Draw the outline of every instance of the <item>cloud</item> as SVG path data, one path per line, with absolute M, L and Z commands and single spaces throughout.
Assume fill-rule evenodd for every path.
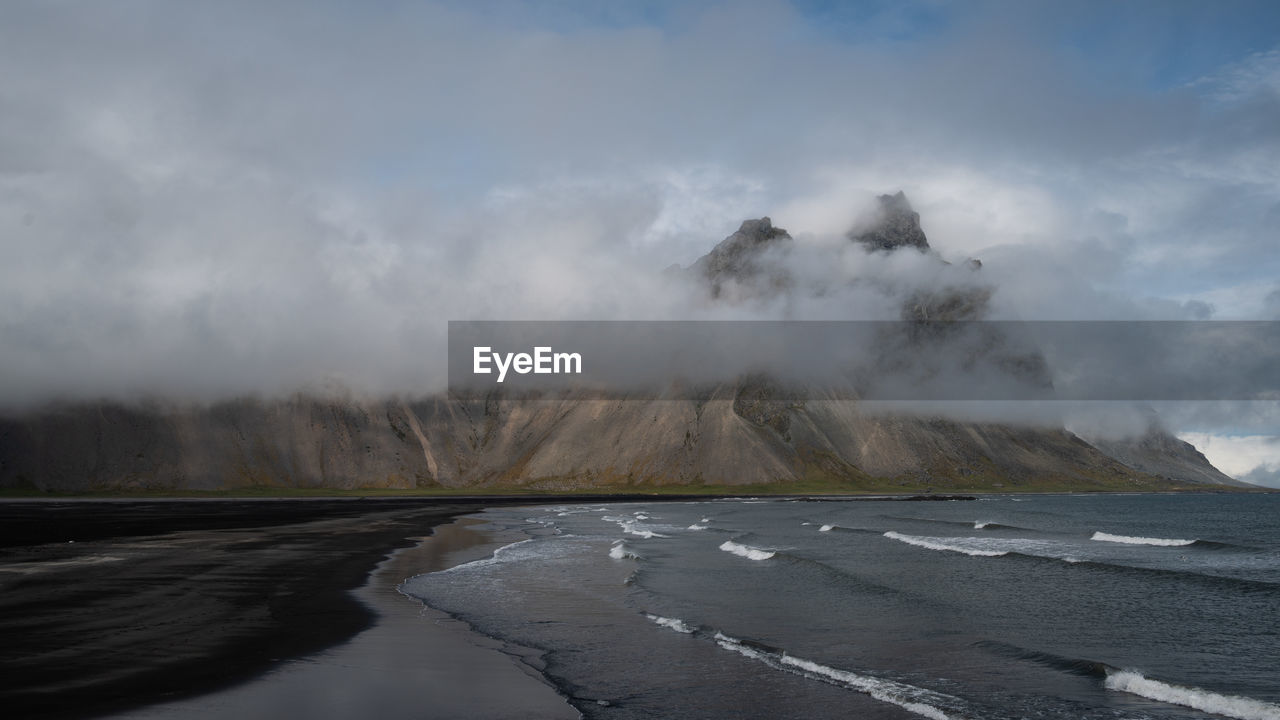
M 1207 433 L 1188 432 L 1179 434 L 1180 438 L 1195 445 L 1215 467 L 1234 478 L 1263 486 L 1280 488 L 1280 436 L 1250 435 L 1218 435 Z
M 467 4 L 221 3 L 197 7 L 145 1 L 128 4 L 7 3 L 0 18 L 0 251 L 0 405 L 54 398 L 167 394 L 206 398 L 250 392 L 282 392 L 329 377 L 366 392 L 426 393 L 440 386 L 447 319 L 662 318 L 687 314 L 687 297 L 663 283 L 664 266 L 689 263 L 748 218 L 769 215 L 813 247 L 831 242 L 881 191 L 907 190 L 935 247 L 950 260 L 981 256 L 1002 317 L 1157 319 L 1260 316 L 1273 311 L 1275 214 L 1280 205 L 1280 135 L 1272 48 L 1238 57 L 1170 90 L 1115 83 L 1062 51 L 1051 31 L 1063 10 L 975 6 L 964 14 L 930 10 L 928 28 L 912 30 L 914 12 L 880 19 L 894 31 L 861 30 L 854 42 L 822 29 L 803 8 L 780 2 L 660 7 L 655 16 L 577 7 L 484 13 Z M 810 300 L 757 311 L 830 317 L 836 305 Z M 889 303 L 867 294 L 857 312 L 887 313 Z M 816 273 L 850 268 L 800 253 Z M 885 268 L 892 277 L 924 277 L 916 268 Z
M 1280 289 L 1275 289 L 1268 293 L 1264 299 L 1264 307 L 1266 314 L 1269 319 L 1275 319 L 1280 320 Z

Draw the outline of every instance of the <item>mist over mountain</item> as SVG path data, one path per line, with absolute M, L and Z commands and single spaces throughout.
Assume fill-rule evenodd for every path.
M 586 393 L 544 399 L 496 389 L 478 396 L 443 393 L 382 400 L 336 391 L 202 403 L 155 399 L 145 403 L 67 402 L 0 420 L 0 483 L 7 487 L 47 490 L 160 489 L 166 490 L 277 487 L 581 490 L 618 488 L 767 486 L 800 491 L 978 489 L 1053 489 L 1142 490 L 1243 485 L 1220 473 L 1198 452 L 1151 421 L 1139 437 L 1086 441 L 1064 429 L 1058 410 L 1035 403 L 881 404 L 840 397 L 788 398 L 779 393 L 778 377 L 757 374 L 722 377 L 693 397 L 603 400 Z M 719 309 L 764 311 L 818 304 L 829 308 L 868 297 L 900 322 L 876 342 L 876 373 L 940 372 L 928 359 L 956 355 L 1012 383 L 1052 391 L 1051 367 L 1033 347 L 1017 345 L 993 324 L 974 337 L 958 336 L 954 322 L 985 319 L 996 287 L 985 281 L 980 261 L 951 264 L 931 249 L 917 215 L 902 192 L 880 196 L 875 212 L 845 235 L 844 246 L 821 245 L 803 250 L 767 217 L 748 221 L 687 268 L 667 272 L 663 281 L 683 288 L 691 308 L 714 318 Z M 811 262 L 819 255 L 871 263 Z M 910 258 L 902 267 L 891 262 L 894 255 Z
M 1241 0 L 1219 6 L 1137 0 L 1118 12 L 1113 3 L 816 3 L 792 0 L 730 2 L 382 3 L 318 0 L 303 7 L 230 0 L 197 8 L 169 2 L 61 3 L 13 0 L 0 12 L 0 250 L 0 415 L 19 424 L 59 408 L 111 407 L 162 415 L 240 403 L 275 407 L 300 396 L 339 404 L 435 398 L 445 391 L 448 320 L 799 320 L 924 322 L 979 317 L 986 321 L 1244 321 L 1280 318 L 1275 228 L 1280 217 L 1280 12 L 1265 0 Z M 1169 432 L 1220 439 L 1195 444 L 1238 476 L 1279 467 L 1280 401 L 1236 401 L 1259 383 L 1243 359 L 1267 350 L 1205 342 L 1175 348 L 1184 374 L 1140 373 L 1153 351 L 1150 337 L 1120 342 L 1113 356 L 1122 379 L 1139 378 L 1144 398 L 1174 398 L 1197 370 L 1227 389 L 1184 404 L 1152 400 Z M 894 402 L 882 414 L 1070 430 L 1087 438 L 1144 437 L 1150 423 L 1126 403 Z M 1008 333 L 965 338 L 981 383 L 1027 385 L 1096 399 L 1071 383 L 1107 375 L 1088 369 L 1088 355 Z M 877 380 L 930 378 L 936 389 L 964 387 L 970 370 L 929 337 L 893 339 L 863 375 Z

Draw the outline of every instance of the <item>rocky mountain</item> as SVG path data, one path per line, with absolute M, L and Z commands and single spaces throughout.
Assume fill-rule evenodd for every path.
M 1109 457 L 1131 468 L 1159 477 L 1209 484 L 1216 484 L 1241 487 L 1253 487 L 1248 483 L 1236 480 L 1218 470 L 1191 444 L 1176 437 L 1158 426 L 1152 426 L 1143 436 L 1116 440 L 1092 440 L 1091 444 Z
M 443 396 L 416 401 L 334 399 L 300 396 L 275 400 L 243 399 L 207 407 L 130 407 L 114 404 L 68 406 L 0 421 L 0 482 L 4 487 L 72 491 L 122 489 L 219 489 L 264 486 L 304 488 L 504 488 L 534 490 L 581 490 L 601 487 L 738 486 L 777 484 L 799 491 L 871 490 L 1164 489 L 1233 483 L 1187 446 L 1161 450 L 1168 437 L 1146 438 L 1131 446 L 1120 443 L 1092 445 L 1064 430 L 864 413 L 854 401 L 773 402 L 749 383 L 721 386 L 703 400 L 625 401 L 569 398 L 534 402 L 495 395 L 471 402 Z
M 727 237 L 694 264 L 691 270 L 705 280 L 714 299 L 721 298 L 729 285 L 745 287 L 749 290 L 755 285 L 761 290 L 782 290 L 790 284 L 789 274 L 776 264 L 771 267 L 765 262 L 765 253 L 784 251 L 793 241 L 787 231 L 774 227 L 769 217 L 743 221 L 738 231 Z
M 302 395 L 276 399 L 246 398 L 209 405 L 89 403 L 52 406 L 0 420 L 0 487 L 50 491 L 224 489 L 251 487 L 558 490 L 763 487 L 792 492 L 975 490 L 1153 490 L 1237 486 L 1190 446 L 1157 428 L 1138 439 L 1090 443 L 1063 429 L 877 413 L 858 401 L 815 393 L 802 401 L 778 393 L 769 377 L 729 378 L 691 398 L 617 400 L 587 395 L 534 399 L 497 391 L 478 398 L 443 394 L 411 400 Z M 767 217 L 748 221 L 684 272 L 704 284 L 710 302 L 728 302 L 791 290 L 796 281 L 782 261 L 795 241 Z M 936 353 L 950 320 L 982 318 L 991 292 L 978 278 L 962 287 L 922 288 L 905 296 L 900 317 L 911 331 L 886 347 L 882 361 L 896 367 Z M 869 252 L 931 251 L 916 214 L 903 194 L 880 196 L 878 214 L 846 236 Z M 966 357 L 1032 386 L 1052 389 L 1047 366 L 1034 349 L 1020 348 L 1001 336 L 978 336 Z
M 914 211 L 903 192 L 899 192 L 893 195 L 882 195 L 877 198 L 878 205 L 873 216 L 863 223 L 848 232 L 847 237 L 873 251 L 892 251 L 905 247 L 911 247 L 925 252 L 931 248 L 921 227 L 919 214 Z

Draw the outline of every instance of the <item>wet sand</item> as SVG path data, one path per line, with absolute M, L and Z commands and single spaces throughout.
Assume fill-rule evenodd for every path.
M 224 691 L 113 716 L 113 720 L 210 720 L 297 717 L 319 720 L 370 717 L 392 720 L 399 718 L 493 720 L 504 718 L 570 720 L 581 715 L 530 667 L 537 655 L 475 634 L 469 627 L 398 592 L 397 586 L 407 577 L 486 557 L 504 543 L 477 528 L 482 522 L 466 518 L 435 528 L 433 535 L 414 547 L 399 550 L 386 559 L 354 595 L 377 612 L 379 618 L 372 627 L 343 644 L 317 654 L 281 665 L 269 674 Z
M 339 705 L 344 696 L 369 704 L 386 692 L 372 686 L 385 669 L 390 687 L 413 678 L 389 672 L 421 656 L 404 623 L 437 629 L 448 628 L 418 617 L 419 605 L 393 592 L 397 574 L 410 571 L 401 562 L 443 563 L 448 543 L 422 544 L 427 556 L 400 555 L 370 576 L 391 550 L 413 546 L 436 526 L 491 502 L 411 500 L 0 502 L 0 705 L 13 717 L 50 718 L 98 717 L 206 694 L 257 678 L 271 684 L 302 665 L 318 666 L 317 654 L 368 630 L 354 657 L 368 661 L 344 674 L 341 663 L 297 688 L 310 704 L 350 709 L 327 717 L 386 716 L 376 708 Z M 464 697 L 465 680 L 484 684 L 494 656 L 512 668 L 518 664 L 492 649 L 484 649 L 486 661 L 451 661 L 464 650 L 433 653 L 443 673 L 435 702 L 442 708 L 451 697 Z M 264 717 L 295 713 L 280 707 L 237 707 L 235 716 Z M 459 649 L 473 636 L 456 627 L 457 644 L 438 632 L 427 642 Z M 561 703 L 554 692 L 517 668 L 515 672 Z M 519 706 L 523 695 L 491 697 Z

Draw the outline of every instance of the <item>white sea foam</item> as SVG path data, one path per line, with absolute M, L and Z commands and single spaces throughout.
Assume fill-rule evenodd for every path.
M 473 570 L 513 560 L 519 559 L 523 556 L 515 548 L 534 542 L 535 538 L 530 538 L 505 545 L 496 549 L 490 557 L 477 560 L 444 569 L 431 574 L 453 573 Z
M 695 531 L 704 530 L 708 529 L 708 526 L 704 525 L 696 524 L 692 524 L 686 529 Z
M 639 560 L 640 556 L 633 550 L 625 545 L 625 543 L 619 542 L 613 545 L 609 552 L 609 556 L 614 559 L 620 560 L 627 559 Z
M 895 705 L 915 714 L 934 720 L 951 720 L 950 716 L 939 708 L 922 701 L 926 700 L 941 701 L 959 701 L 922 688 L 833 668 L 783 653 L 779 657 L 748 646 L 739 640 L 718 632 L 713 636 L 720 647 L 766 664 L 771 667 L 826 681 L 868 695 L 877 700 Z
M 921 537 L 901 534 L 893 531 L 884 533 L 885 537 L 916 546 L 934 550 L 956 552 L 978 557 L 998 557 L 1007 554 L 1008 550 L 998 550 L 979 546 L 975 543 L 965 542 L 973 540 L 982 540 L 977 538 L 955 538 Z
M 949 716 L 938 708 L 919 701 L 921 695 L 934 695 L 929 691 L 901 683 L 862 675 L 830 667 L 784 654 L 780 660 L 783 664 L 795 667 L 812 674 L 834 681 L 839 684 L 864 693 L 880 701 L 896 705 L 914 713 L 933 720 L 950 720 Z
M 832 530 L 835 526 L 830 524 L 825 524 L 827 525 L 822 525 L 819 529 L 820 532 L 828 532 Z
M 976 557 L 999 557 L 1013 553 L 1074 563 L 1084 562 L 1087 558 L 1082 559 L 1079 552 L 1085 548 L 1079 544 L 1046 539 L 987 537 L 943 537 L 915 536 L 891 531 L 884 533 L 885 537 L 926 549 L 959 553 Z
M 669 618 L 647 613 L 646 617 L 659 625 L 684 634 L 694 634 L 694 629 L 678 618 Z
M 990 522 L 983 522 L 979 521 L 974 523 L 974 529 L 984 529 L 990 525 Z
M 642 523 L 637 520 L 630 517 L 620 516 L 603 516 L 603 520 L 617 523 L 623 531 L 629 534 L 648 539 L 656 537 L 661 538 L 665 538 L 669 536 L 653 531 L 652 526 Z
M 651 530 L 641 528 L 636 525 L 626 524 L 628 525 L 623 525 L 623 530 L 628 533 L 646 539 L 656 537 L 662 538 L 669 537 Z
M 700 522 L 704 523 L 708 523 L 711 522 L 711 518 L 703 517 L 705 518 L 701 518 Z
M 1243 720 L 1280 720 L 1280 705 L 1265 702 L 1245 697 L 1223 695 L 1196 688 L 1178 686 L 1147 678 L 1137 672 L 1122 670 L 1108 673 L 1105 684 L 1108 689 L 1130 693 L 1154 700 L 1188 707 L 1205 712 Z
M 717 643 L 722 648 L 735 652 L 752 659 L 769 662 L 769 658 L 766 654 L 745 645 L 736 639 L 725 635 L 717 631 L 714 636 Z
M 723 551 L 729 552 L 751 560 L 766 560 L 772 558 L 776 552 L 737 543 L 730 541 L 726 541 L 718 547 Z
M 1116 535 L 1096 531 L 1090 539 L 1098 541 L 1127 544 L 1161 546 L 1184 546 L 1194 544 L 1195 540 L 1157 538 Z

